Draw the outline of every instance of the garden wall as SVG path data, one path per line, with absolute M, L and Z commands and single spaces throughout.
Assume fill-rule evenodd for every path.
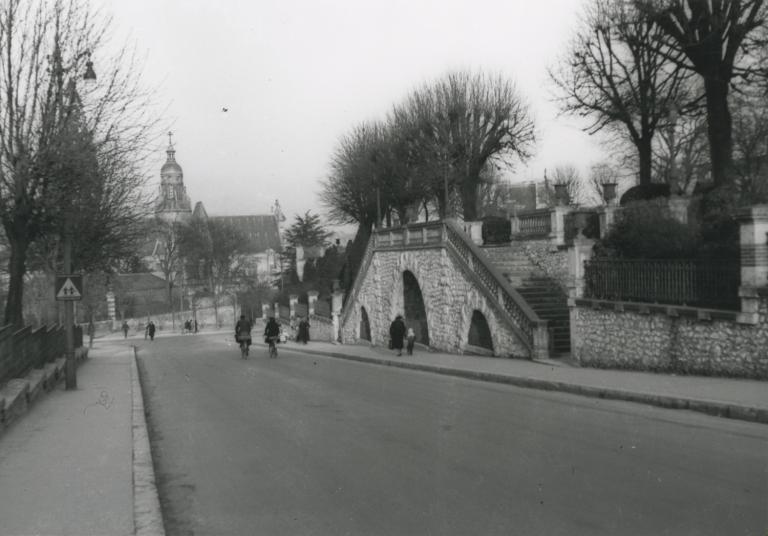
M 735 312 L 624 302 L 612 302 L 579 298 L 572 300 L 571 313 L 572 355 L 581 365 L 594 367 L 642 370 L 675 373 L 728 376 L 761 379 L 768 379 L 768 291 L 760 290 L 757 324 L 737 323 L 739 313 Z

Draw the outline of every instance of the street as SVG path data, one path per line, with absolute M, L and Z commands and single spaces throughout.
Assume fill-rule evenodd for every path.
M 408 535 L 577 534 L 763 535 L 768 527 L 767 426 L 616 401 L 599 400 L 303 354 L 283 345 L 278 359 L 268 360 L 264 344 L 253 346 L 249 360 L 241 360 L 232 335 L 213 334 L 140 340 L 138 354 L 148 411 L 153 452 L 168 535 L 238 534 L 249 535 Z

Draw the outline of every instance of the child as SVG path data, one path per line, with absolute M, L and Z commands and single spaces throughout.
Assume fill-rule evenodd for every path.
M 407 331 L 407 354 L 409 355 L 413 355 L 413 351 L 415 340 L 415 333 L 414 331 L 410 326 Z

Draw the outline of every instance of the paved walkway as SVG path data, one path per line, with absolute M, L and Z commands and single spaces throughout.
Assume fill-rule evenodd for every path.
M 141 444 L 137 442 L 136 430 L 145 427 L 143 414 L 139 414 L 140 422 L 136 422 L 135 407 L 142 399 L 134 397 L 138 385 L 133 349 L 129 344 L 116 344 L 112 341 L 103 341 L 96 344 L 77 371 L 77 390 L 65 391 L 63 380 L 51 392 L 43 395 L 0 436 L 0 532 L 1 536 L 30 535 L 95 535 L 162 534 L 162 524 L 158 532 L 144 528 L 158 528 L 159 507 L 141 485 L 148 482 L 140 466 Z M 150 492 L 155 491 L 151 474 Z

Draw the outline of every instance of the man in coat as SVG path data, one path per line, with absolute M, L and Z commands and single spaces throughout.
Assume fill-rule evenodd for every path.
M 403 342 L 406 331 L 406 327 L 402 315 L 397 315 L 395 319 L 390 326 L 390 336 L 392 348 L 397 350 L 397 356 L 402 356 Z

